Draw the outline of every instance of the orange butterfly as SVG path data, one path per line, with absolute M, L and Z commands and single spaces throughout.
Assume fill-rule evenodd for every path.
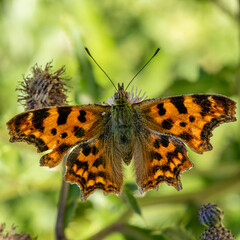
M 187 155 L 187 151 L 183 141 L 195 152 L 200 153 L 213 149 L 208 139 L 212 136 L 212 130 L 222 123 L 236 121 L 235 114 L 235 102 L 225 96 L 205 94 L 199 94 L 144 100 L 140 93 L 127 92 L 123 85 L 118 85 L 118 89 L 109 103 L 73 106 L 53 107 L 27 111 L 16 116 L 7 123 L 10 133 L 10 142 L 23 141 L 35 145 L 39 152 L 51 151 L 43 156 L 40 161 L 41 166 L 53 167 L 59 164 L 65 154 L 71 149 L 67 157 L 65 180 L 78 184 L 81 189 L 82 199 L 84 200 L 93 192 L 98 189 L 106 193 L 121 194 L 123 184 L 122 161 L 128 165 L 133 157 L 137 184 L 141 193 L 151 189 L 156 189 L 160 183 L 165 182 L 179 190 L 182 188 L 180 178 L 182 172 L 190 169 L 193 165 Z M 158 50 L 147 63 L 157 54 Z

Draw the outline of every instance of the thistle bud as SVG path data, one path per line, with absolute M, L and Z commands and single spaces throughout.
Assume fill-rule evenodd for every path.
M 222 223 L 223 217 L 223 211 L 215 204 L 208 203 L 208 204 L 202 206 L 202 207 L 199 212 L 199 215 L 198 215 L 200 223 L 203 225 L 208 226 L 208 227 L 202 234 L 200 238 L 200 240 L 234 240 L 234 238 L 232 234 L 231 235 L 231 231 L 225 228 Z
M 207 226 L 220 226 L 222 221 L 224 212 L 220 209 L 219 209 L 217 205 L 215 204 L 208 203 L 208 204 L 202 206 L 199 212 L 199 213 L 198 217 L 201 224 Z

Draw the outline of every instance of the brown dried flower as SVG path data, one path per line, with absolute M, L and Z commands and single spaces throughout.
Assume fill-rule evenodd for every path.
M 6 234 L 3 233 L 3 232 L 5 228 L 5 224 L 1 224 L 3 225 L 0 225 L 0 240 L 36 240 L 37 238 L 38 237 L 32 238 L 29 234 L 23 233 L 18 234 L 16 233 L 12 233 L 15 229 L 16 227 L 14 225 L 10 228 Z
M 58 106 L 67 105 L 66 92 L 67 91 L 66 87 L 66 83 L 69 79 L 62 76 L 65 72 L 65 68 L 64 66 L 55 72 L 51 72 L 52 67 L 51 62 L 46 64 L 45 69 L 41 69 L 37 64 L 32 68 L 32 76 L 23 77 L 23 81 L 20 83 L 21 87 L 16 89 L 20 91 L 20 93 L 18 97 L 18 101 L 25 107 L 25 110 L 37 109 L 52 106 Z

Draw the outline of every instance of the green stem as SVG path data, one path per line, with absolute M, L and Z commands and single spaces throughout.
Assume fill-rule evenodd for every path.
M 114 232 L 123 232 L 123 230 L 124 222 L 125 222 L 132 216 L 133 212 L 131 209 L 128 209 L 118 220 L 113 223 L 100 231 L 93 236 L 87 239 L 88 240 L 99 240 L 103 239 L 110 234 Z
M 56 224 L 55 228 L 56 240 L 67 240 L 64 230 L 65 228 L 64 224 L 66 205 L 68 197 L 69 189 L 69 183 L 62 179 L 62 183 L 60 193 L 58 205 L 58 210 Z M 63 169 L 65 169 L 66 159 L 65 157 L 62 163 Z M 64 176 L 64 173 L 63 174 Z
M 213 0 L 211 1 L 217 5 L 215 6 L 217 6 L 225 13 L 230 17 L 235 20 L 238 20 L 238 16 L 232 13 L 221 1 L 217 0 Z

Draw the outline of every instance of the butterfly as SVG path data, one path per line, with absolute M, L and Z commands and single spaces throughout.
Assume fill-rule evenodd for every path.
M 182 187 L 180 177 L 181 173 L 193 167 L 193 163 L 188 159 L 186 145 L 199 154 L 211 150 L 212 146 L 209 141 L 213 129 L 222 123 L 236 121 L 235 112 L 236 102 L 224 96 L 209 94 L 197 94 L 151 99 L 145 99 L 141 92 L 127 92 L 123 84 L 118 84 L 117 90 L 109 103 L 72 106 L 51 107 L 28 111 L 20 114 L 11 119 L 7 124 L 10 136 L 10 142 L 26 142 L 35 146 L 39 152 L 49 151 L 40 158 L 40 165 L 52 168 L 59 164 L 64 156 L 66 156 L 66 169 L 65 180 L 76 184 L 80 187 L 82 201 L 96 190 L 101 190 L 106 194 L 111 193 L 120 194 L 123 187 L 123 162 L 128 166 L 133 158 L 137 184 L 141 194 L 151 189 L 158 189 L 158 184 L 165 182 L 180 191 Z

